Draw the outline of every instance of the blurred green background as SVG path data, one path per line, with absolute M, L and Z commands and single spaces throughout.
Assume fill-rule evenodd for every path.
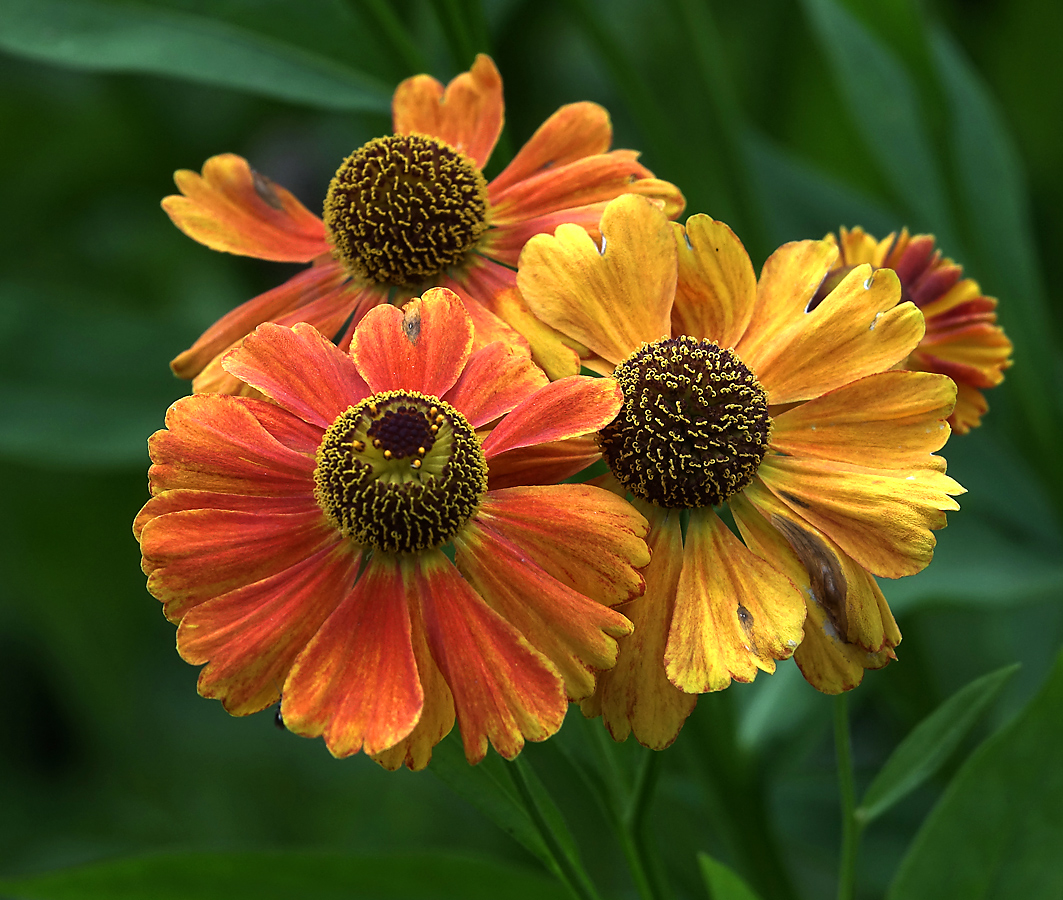
M 174 652 L 174 631 L 146 590 L 129 524 L 146 497 L 146 439 L 185 388 L 166 364 L 220 314 L 291 274 L 288 267 L 214 253 L 181 236 L 158 207 L 176 168 L 197 169 L 210 154 L 235 151 L 316 210 L 342 157 L 389 128 L 389 93 L 401 78 L 425 70 L 445 81 L 470 65 L 474 51 L 491 52 L 505 79 L 506 132 L 489 175 L 562 103 L 593 99 L 611 110 L 618 147 L 638 148 L 655 173 L 682 186 L 691 212 L 706 212 L 733 225 L 758 265 L 777 244 L 859 224 L 879 236 L 902 227 L 936 233 L 944 250 L 1001 301 L 1000 319 L 1015 343 L 1015 361 L 982 429 L 945 447 L 950 473 L 968 488 L 926 573 L 885 587 L 905 635 L 897 661 L 850 695 L 857 783 L 863 786 L 915 724 L 971 679 L 1014 661 L 1023 667 L 937 775 L 867 829 L 860 861 L 860 897 L 882 897 L 922 822 L 975 745 L 1012 720 L 1048 678 L 1063 638 L 1060 281 L 1043 275 L 1063 253 L 1063 86 L 1058 49 L 1063 7 L 1053 0 L 765 0 L 759 3 L 508 0 L 385 3 L 381 0 L 166 0 L 152 3 L 75 0 L 0 0 L 0 470 L 3 488 L 0 552 L 0 877 L 153 852 L 323 850 L 368 854 L 433 850 L 498 858 L 534 871 L 539 862 L 434 774 L 387 773 L 362 757 L 334 762 L 322 745 L 277 730 L 269 713 L 238 721 L 195 693 L 196 672 Z M 703 698 L 676 745 L 665 753 L 648 823 L 679 896 L 705 897 L 694 855 L 704 850 L 736 867 L 767 899 L 832 895 L 839 833 L 830 701 L 806 686 L 791 662 L 774 676 Z M 558 799 L 606 896 L 635 896 L 621 856 L 571 760 L 591 760 L 595 729 L 573 712 L 558 738 L 525 753 Z M 1011 821 L 985 792 L 985 809 L 1020 868 L 1034 866 L 1028 845 L 1063 847 L 1059 811 Z M 1032 713 L 1040 756 L 1030 762 L 1044 807 L 1063 808 L 1063 752 Z M 1006 878 L 978 896 L 1063 897 L 1060 875 L 1044 870 L 1025 895 Z M 638 765 L 640 748 L 624 745 L 612 757 L 622 773 Z M 270 856 L 240 857 L 270 880 Z M 441 773 L 469 789 L 469 774 L 452 764 Z M 29 890 L 17 896 L 90 896 Z

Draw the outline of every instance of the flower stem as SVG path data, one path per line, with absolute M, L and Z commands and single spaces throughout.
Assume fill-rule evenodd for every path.
M 652 877 L 654 873 L 649 851 L 646 829 L 646 817 L 653 795 L 659 773 L 658 752 L 645 750 L 637 775 L 633 794 L 620 819 L 620 831 L 623 850 L 640 896 L 645 900 L 659 900 L 666 895 L 658 880 Z
M 860 834 L 860 827 L 856 817 L 855 799 L 849 721 L 846 696 L 842 693 L 835 698 L 834 715 L 834 728 L 842 817 L 842 836 L 838 882 L 838 900 L 853 900 L 855 893 L 855 873 Z
M 588 874 L 578 862 L 565 852 L 553 829 L 547 821 L 533 795 L 526 770 L 527 764 L 521 757 L 514 760 L 509 768 L 513 781 L 528 814 L 541 836 L 554 863 L 555 870 L 574 896 L 582 900 L 602 900 Z

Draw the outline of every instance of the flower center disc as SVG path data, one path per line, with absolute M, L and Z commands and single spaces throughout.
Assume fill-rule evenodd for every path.
M 625 399 L 618 417 L 598 434 L 603 457 L 618 480 L 633 494 L 664 508 L 693 508 L 716 506 L 751 483 L 767 450 L 771 429 L 766 393 L 752 373 L 731 350 L 685 336 L 647 344 L 619 365 L 614 373 Z
M 327 517 L 345 536 L 386 553 L 416 552 L 438 547 L 450 541 L 473 514 L 487 486 L 487 465 L 478 439 L 468 421 L 450 405 L 434 397 L 415 392 L 394 391 L 377 394 L 342 413 L 327 430 L 316 454 L 315 497 Z
M 487 227 L 487 191 L 485 178 L 473 161 L 440 139 L 417 134 L 396 134 L 370 141 L 346 159 L 331 182 L 324 205 L 324 219 L 335 253 L 353 274 L 378 283 L 409 285 L 433 278 L 449 267 L 460 263 Z

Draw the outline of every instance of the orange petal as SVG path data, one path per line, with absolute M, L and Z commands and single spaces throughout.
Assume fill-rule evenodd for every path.
M 195 490 L 171 490 L 154 495 L 138 513 L 133 524 L 133 536 L 140 541 L 143 530 L 150 521 L 173 512 L 201 509 L 227 509 L 243 511 L 264 509 L 266 514 L 297 515 L 306 510 L 308 501 L 305 497 L 293 496 L 273 497 L 269 498 Z M 148 574 L 153 567 L 145 564 L 141 567 Z
M 514 288 L 497 297 L 495 308 L 498 315 L 527 340 L 533 361 L 544 370 L 551 381 L 580 373 L 580 348 L 586 352 L 586 348 L 573 346 L 575 342 L 544 323 L 532 314 L 518 291 Z
M 873 469 L 847 463 L 812 458 L 800 459 L 769 453 L 762 463 L 758 475 L 765 485 L 800 517 L 818 528 L 862 566 L 877 575 L 894 578 L 920 571 L 931 561 L 936 540 L 932 532 L 946 525 L 945 511 L 960 508 L 952 496 L 963 493 L 964 489 L 945 474 L 932 468 Z
M 204 164 L 201 176 L 189 170 L 178 170 L 173 178 L 183 196 L 171 195 L 162 200 L 163 208 L 177 227 L 191 238 L 215 250 L 280 262 L 308 262 L 331 251 L 322 221 L 310 212 L 289 192 L 253 170 L 243 158 L 233 154 L 223 154 L 209 158 Z
M 249 495 L 295 495 L 312 496 L 315 458 L 294 452 L 269 434 L 246 407 L 254 402 L 224 395 L 201 394 L 179 399 L 166 413 L 166 429 L 149 437 L 149 451 L 153 464 L 148 472 L 152 492 L 183 488 Z
M 683 565 L 665 656 L 666 671 L 673 684 L 690 694 L 724 689 L 733 680 L 751 682 L 759 669 L 774 673 L 776 660 L 790 657 L 801 639 L 805 612 L 804 596 L 791 580 L 776 567 L 755 554 L 737 539 L 711 508 L 692 510 L 685 538 Z
M 241 402 L 273 437 L 285 446 L 302 455 L 315 456 L 323 435 L 321 428 L 311 425 L 284 409 L 272 403 L 241 399 Z
M 619 387 L 613 379 L 587 376 L 571 376 L 547 385 L 523 401 L 509 413 L 484 441 L 483 450 L 489 462 L 493 456 L 506 451 L 595 432 L 613 420 L 622 405 L 623 398 Z
M 785 455 L 795 457 L 811 456 L 878 468 L 892 469 L 925 466 L 944 469 L 944 460 L 929 455 L 943 446 L 949 435 L 949 429 L 945 422 L 955 403 L 955 384 L 944 376 L 902 371 L 889 371 L 863 378 L 779 414 L 773 420 L 771 447 Z
M 405 79 L 396 89 L 392 104 L 394 133 L 420 133 L 440 138 L 472 159 L 482 169 L 492 153 L 503 127 L 504 109 L 501 78 L 492 60 L 484 54 L 479 54 L 470 70 L 454 78 L 444 89 L 442 84 L 426 74 Z
M 616 608 L 631 620 L 635 633 L 619 641 L 620 653 L 615 667 L 601 674 L 596 695 L 581 705 L 585 716 L 599 715 L 615 740 L 623 742 L 631 732 L 645 746 L 658 750 L 666 748 L 674 741 L 696 702 L 696 695 L 683 693 L 667 679 L 664 664 L 664 656 L 682 567 L 683 551 L 679 513 L 641 504 L 650 522 L 648 541 L 652 556 L 645 571 L 646 589 L 645 595 Z
M 579 102 L 562 106 L 541 125 L 504 170 L 490 183 L 490 189 L 497 193 L 523 180 L 582 158 L 608 152 L 612 139 L 612 128 L 608 112 L 596 103 Z
M 644 541 L 647 525 L 644 517 L 622 498 L 593 486 L 566 484 L 510 488 L 488 492 L 474 518 L 478 524 L 503 537 L 523 552 L 526 557 L 571 588 L 609 606 L 636 597 L 644 589 L 640 569 L 650 562 Z
M 366 315 L 352 338 L 351 354 L 362 376 L 374 392 L 393 390 L 409 390 L 440 397 L 455 384 L 471 353 L 473 342 L 473 325 L 459 297 L 448 289 L 434 288 L 404 306 L 402 310 L 392 306 L 378 306 Z
M 500 342 L 495 342 L 472 354 L 456 383 L 442 398 L 456 408 L 476 428 L 491 422 L 512 410 L 516 406 L 549 383 L 544 373 L 526 356 L 514 353 L 511 347 Z
M 958 393 L 956 406 L 948 421 L 953 431 L 957 434 L 963 435 L 981 424 L 981 418 L 988 410 L 988 404 L 983 394 L 975 388 L 965 384 L 957 384 Z
M 481 522 L 474 522 L 455 539 L 457 567 L 489 605 L 513 626 L 537 650 L 549 659 L 562 675 L 569 699 L 585 698 L 595 691 L 595 672 L 611 667 L 616 662 L 617 650 L 615 638 L 631 633 L 631 625 L 622 615 L 563 584 L 526 557 L 524 550 Z
M 624 195 L 609 203 L 601 220 L 601 248 L 583 229 L 571 224 L 559 227 L 554 236 L 540 235 L 531 239 L 521 255 L 517 281 L 521 293 L 532 313 L 552 327 L 577 341 L 615 365 L 644 343 L 671 335 L 670 313 L 675 290 L 676 252 L 670 224 L 664 214 L 649 201 L 635 195 Z
M 475 765 L 486 753 L 488 742 L 507 760 L 516 757 L 527 740 L 545 740 L 560 728 L 567 706 L 562 680 L 555 667 L 535 649 L 513 627 L 488 607 L 439 550 L 424 553 L 408 561 L 421 605 L 428 642 L 433 657 L 452 692 L 467 759 Z
M 264 293 L 240 305 L 217 321 L 187 350 L 177 356 L 170 364 L 177 377 L 189 379 L 199 374 L 207 364 L 265 321 L 273 321 L 287 313 L 304 307 L 321 297 L 332 294 L 349 279 L 340 264 L 326 263 L 302 271 L 278 287 Z
M 308 497 L 299 513 L 281 512 L 269 498 L 253 498 L 258 502 L 247 509 L 197 508 L 173 512 L 147 521 L 141 536 L 143 567 L 149 572 L 148 591 L 164 604 L 164 613 L 170 621 L 179 621 L 192 607 L 232 590 L 274 575 L 311 556 L 325 545 L 337 541 L 337 534 L 326 522 L 317 504 Z M 203 492 L 180 491 L 166 493 L 196 494 L 203 503 Z M 210 495 L 223 498 L 228 495 Z
M 752 316 L 756 293 L 756 276 L 745 248 L 729 227 L 704 215 L 696 215 L 688 218 L 685 229 L 677 224 L 673 226 L 678 254 L 678 275 L 675 299 L 672 311 L 672 334 L 710 340 L 723 348 L 733 348 L 744 333 Z
M 557 484 L 577 474 L 601 458 L 596 436 L 586 435 L 509 451 L 492 457 L 489 468 L 489 491 L 516 486 Z
M 234 715 L 245 715 L 261 710 L 278 699 L 279 689 L 295 659 L 353 585 L 360 555 L 352 552 L 350 543 L 344 542 L 332 546 L 271 577 L 237 589 L 199 605 L 185 615 L 178 630 L 178 651 L 187 662 L 197 665 L 207 663 L 200 675 L 198 685 L 201 696 L 221 700 L 225 709 Z
M 283 689 L 282 712 L 285 725 L 291 731 L 309 737 L 323 736 L 331 754 L 342 758 L 361 751 L 379 753 L 406 739 L 420 718 L 424 700 L 412 646 L 410 617 L 403 580 L 395 560 L 375 554 L 357 583 L 320 628 L 293 664 Z
M 769 394 L 769 403 L 779 404 L 812 398 L 864 376 L 884 371 L 907 357 L 924 334 L 923 316 L 912 303 L 897 304 L 901 291 L 894 272 L 884 269 L 872 273 L 868 265 L 855 268 L 814 308 L 806 312 L 811 295 L 805 292 L 816 275 L 822 277 L 827 253 L 813 254 L 800 245 L 787 245 L 766 262 L 753 320 L 735 350 L 753 371 Z M 805 261 L 803 271 L 794 271 L 797 263 L 785 260 L 772 264 L 779 255 Z M 780 318 L 768 323 L 763 317 L 768 310 Z

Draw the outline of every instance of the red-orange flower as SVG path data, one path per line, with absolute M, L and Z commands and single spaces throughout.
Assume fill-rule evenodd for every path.
M 355 331 L 348 356 L 309 325 L 262 325 L 222 361 L 225 369 L 269 399 L 200 393 L 176 402 L 166 415 L 167 428 L 151 437 L 150 499 L 134 522 L 150 590 L 178 626 L 178 651 L 191 664 L 203 665 L 198 689 L 238 716 L 261 710 L 280 698 L 284 724 L 295 733 L 323 737 L 336 757 L 364 750 L 387 768 L 422 768 L 457 717 L 469 761 L 482 759 L 489 741 L 505 758 L 517 755 L 526 740 L 543 740 L 560 728 L 568 702 L 593 692 L 596 672 L 615 664 L 618 638 L 631 632 L 630 623 L 611 607 L 642 592 L 640 569 L 648 563 L 645 520 L 619 497 L 589 485 L 549 484 L 557 449 L 605 425 L 620 407 L 620 393 L 612 380 L 581 377 L 550 383 L 528 359 L 498 342 L 473 350 L 473 325 L 457 295 L 435 288 L 402 309 L 385 305 L 369 312 Z
M 262 322 L 309 323 L 344 348 L 362 315 L 383 302 L 401 304 L 432 286 L 444 286 L 458 293 L 475 322 L 478 346 L 500 339 L 520 344 L 523 340 L 497 316 L 499 299 L 514 283 L 517 258 L 528 237 L 570 221 L 594 230 L 606 201 L 628 191 L 652 197 L 673 218 L 681 212 L 685 201 L 675 185 L 656 179 L 631 150 L 609 150 L 613 134 L 607 112 L 593 102 L 563 105 L 537 131 L 506 168 L 488 184 L 482 173 L 503 128 L 502 80 L 490 57 L 479 55 L 470 71 L 457 76 L 447 87 L 425 74 L 400 83 L 393 97 L 393 135 L 371 141 L 346 159 L 331 183 L 321 220 L 284 189 L 252 169 L 244 159 L 230 153 L 210 158 L 200 174 L 182 169 L 174 177 L 182 195 L 164 198 L 163 207 L 181 231 L 212 249 L 274 261 L 313 263 L 310 268 L 228 313 L 171 363 L 177 376 L 194 379 L 195 391 L 236 392 L 243 386 L 220 367 L 220 356 Z
M 596 696 L 582 704 L 587 715 L 601 715 L 615 738 L 633 734 L 649 747 L 665 747 L 675 738 L 696 697 L 775 669 L 776 661 L 794 654 L 808 681 L 833 694 L 856 686 L 866 670 L 890 661 L 901 636 L 873 575 L 895 578 L 919 571 L 932 559 L 935 537 L 962 488 L 945 474 L 945 461 L 933 453 L 947 440 L 956 387 L 942 375 L 890 370 L 914 349 L 923 335 L 922 314 L 910 303 L 900 303 L 895 273 L 858 266 L 817 306 L 811 303 L 838 252 L 825 240 L 786 244 L 771 255 L 758 280 L 745 249 L 727 226 L 701 214 L 673 224 L 642 198 L 627 195 L 610 202 L 602 217 L 600 242 L 570 224 L 530 240 L 520 258 L 518 286 L 529 310 L 548 328 L 533 345 L 566 366 L 565 351 L 592 369 L 615 376 L 626 398 L 617 418 L 598 433 L 614 481 L 650 521 L 646 594 L 620 607 L 635 625 L 614 668 L 602 674 Z
M 904 364 L 907 369 L 945 374 L 956 382 L 958 393 L 956 408 L 948 420 L 954 432 L 962 434 L 979 425 L 989 407 L 982 391 L 996 386 L 1004 379 L 1003 370 L 1011 365 L 1012 344 L 996 321 L 997 299 L 983 295 L 976 280 L 962 277 L 963 268 L 936 249 L 934 236 L 925 234 L 910 236 L 906 228 L 879 241 L 859 228 L 850 230 L 841 228 L 840 239 L 831 234 L 826 239 L 839 245 L 839 255 L 823 289 L 828 290 L 855 266 L 868 263 L 875 268 L 892 268 L 900 279 L 902 300 L 910 300 L 923 311 L 926 322 L 926 334 Z

